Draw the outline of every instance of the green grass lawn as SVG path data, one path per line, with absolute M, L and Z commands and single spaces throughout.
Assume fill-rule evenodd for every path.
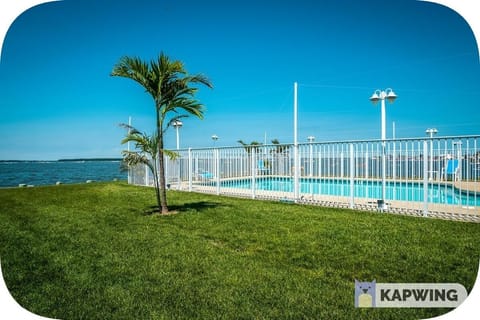
M 265 318 L 380 319 L 413 319 L 430 317 L 444 313 L 449 309 L 354 309 L 354 279 L 382 282 L 460 282 L 470 291 L 476 278 L 480 248 L 480 225 L 476 224 L 270 202 L 239 199 L 191 193 L 168 192 L 170 208 L 178 211 L 177 215 L 159 216 L 147 214 L 155 202 L 154 189 L 130 186 L 123 183 L 100 183 L 0 190 L 0 255 L 5 281 L 15 299 L 28 310 L 43 316 L 64 319 L 133 319 L 212 318 L 239 319 Z

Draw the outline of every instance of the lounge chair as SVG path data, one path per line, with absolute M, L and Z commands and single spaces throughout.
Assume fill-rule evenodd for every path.
M 449 181 L 449 180 L 453 181 L 457 181 L 459 177 L 459 160 L 457 159 L 448 159 L 446 165 L 443 169 L 442 172 L 442 176 L 445 180 Z
M 208 180 L 206 181 L 213 179 L 214 177 L 213 173 L 212 173 L 208 171 L 203 171 L 203 170 L 197 174 L 200 180 L 205 180 L 203 181 Z
M 258 174 L 261 175 L 267 174 L 269 170 L 269 168 L 265 166 L 265 160 L 258 160 L 257 167 Z

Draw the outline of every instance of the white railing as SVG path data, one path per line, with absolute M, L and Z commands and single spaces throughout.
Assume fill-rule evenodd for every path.
M 175 160 L 166 159 L 167 185 L 173 189 L 263 199 L 274 199 L 284 201 L 350 208 L 384 211 L 425 216 L 432 215 L 463 220 L 480 221 L 480 148 L 478 144 L 480 136 L 462 136 L 456 137 L 421 138 L 407 139 L 310 143 L 298 144 L 298 174 L 295 176 L 294 145 L 290 144 L 247 147 L 228 147 L 179 150 L 180 157 Z M 144 166 L 131 170 L 133 176 L 128 178 L 133 184 L 152 185 L 152 178 Z

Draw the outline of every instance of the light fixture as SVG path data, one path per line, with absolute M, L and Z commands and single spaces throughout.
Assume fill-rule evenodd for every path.
M 172 124 L 174 128 L 181 128 L 183 125 L 183 123 L 179 120 L 175 120 Z
M 386 99 L 391 103 L 393 103 L 397 97 L 397 96 L 392 89 L 391 90 L 390 88 L 385 91 L 387 92 Z
M 376 93 L 380 91 L 378 90 L 374 92 L 370 98 L 370 100 L 374 105 L 380 101 L 380 97 L 378 93 Z

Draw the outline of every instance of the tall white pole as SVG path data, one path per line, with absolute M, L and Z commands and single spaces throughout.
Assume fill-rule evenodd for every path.
M 376 90 L 370 98 L 370 99 L 375 105 L 379 100 L 381 103 L 381 133 L 382 155 L 382 180 L 381 203 L 379 200 L 379 207 L 382 211 L 386 208 L 385 204 L 386 188 L 386 118 L 385 103 L 385 99 L 388 99 L 389 102 L 393 102 L 397 97 L 391 88 L 384 90 Z M 392 130 L 395 131 L 395 128 Z M 395 165 L 395 163 L 392 164 Z M 393 171 L 394 174 L 394 168 Z
M 385 202 L 386 190 L 386 136 L 386 122 L 385 101 L 386 95 L 384 91 L 382 91 L 381 94 L 381 125 L 382 153 L 382 192 L 381 197 L 384 202 L 382 208 L 383 210 L 386 206 Z
M 392 164 L 392 179 L 395 180 L 396 178 L 396 142 L 394 141 L 393 144 Z M 395 141 L 396 137 L 396 133 L 395 122 L 393 122 L 393 132 L 392 136 Z
M 428 171 L 429 171 L 429 180 L 433 180 L 434 176 L 433 167 L 433 156 L 434 158 L 433 151 L 433 135 L 437 133 L 438 131 L 437 129 L 433 128 L 428 128 L 426 131 L 426 132 L 429 136 L 430 144 L 430 159 Z
M 176 129 L 176 148 L 177 150 L 181 149 L 178 147 L 180 146 L 179 141 L 179 127 L 177 124 Z
M 181 190 L 181 174 L 180 169 L 181 171 L 180 165 L 180 161 L 179 159 L 175 159 L 174 162 L 176 164 L 177 168 L 177 189 L 180 190 Z M 179 148 L 179 128 L 178 123 L 175 127 L 176 131 L 176 149 L 178 152 Z
M 381 137 L 382 141 L 385 141 L 386 139 L 386 121 L 385 102 L 385 96 L 384 92 L 382 92 L 381 103 Z
M 264 146 L 267 145 L 267 133 L 265 130 L 264 135 Z M 267 155 L 267 148 L 264 147 L 263 150 L 263 154 L 266 155 Z
M 131 116 L 129 116 L 128 125 L 129 125 L 128 134 L 130 134 L 131 130 Z M 127 150 L 130 151 L 130 141 L 128 141 L 127 144 Z
M 294 82 L 294 144 L 295 146 L 298 145 L 298 126 L 297 128 L 298 122 L 298 102 L 297 98 L 298 86 L 297 82 Z
M 298 86 L 297 82 L 294 82 L 294 197 L 295 203 L 299 198 L 299 173 L 300 171 L 299 164 L 298 139 L 298 102 L 297 98 Z
M 128 184 L 131 184 L 132 182 L 132 169 L 129 165 L 128 167 L 128 171 L 127 178 Z M 128 134 L 130 134 L 131 130 L 131 116 L 129 116 L 128 125 L 129 125 Z M 127 144 L 127 149 L 129 153 L 130 151 L 130 141 L 128 141 Z
M 430 180 L 433 180 L 433 134 L 431 134 L 430 139 L 430 169 L 429 167 L 430 173 Z
M 309 147 L 309 155 L 310 159 L 309 168 L 309 176 L 312 177 L 313 175 L 313 149 L 312 142 L 310 142 Z

